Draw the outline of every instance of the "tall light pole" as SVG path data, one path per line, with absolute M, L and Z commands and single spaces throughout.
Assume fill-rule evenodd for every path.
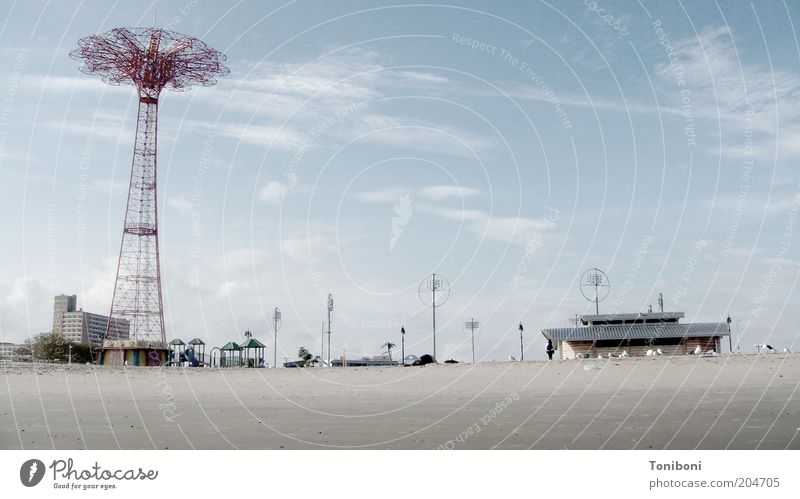
M 406 332 L 404 326 L 401 326 L 401 348 L 402 364 L 405 365 L 404 340 Z
M 523 337 L 523 333 L 524 329 L 522 324 L 521 321 L 519 325 L 520 341 L 520 361 L 524 361 L 524 356 Z
M 472 351 L 472 363 L 475 364 L 475 352 L 474 333 L 475 329 L 479 328 L 480 323 L 472 319 L 465 323 L 465 327 L 470 329 L 471 333 Z
M 334 301 L 331 293 L 330 295 L 329 293 L 327 301 L 328 321 L 327 333 L 328 337 L 328 365 L 330 368 L 331 354 L 330 346 L 331 334 L 331 315 L 334 309 Z
M 732 320 L 730 316 L 728 314 L 727 321 L 726 319 L 728 329 L 729 337 L 729 349 L 732 354 L 733 352 L 732 347 L 731 328 L 731 324 Z
M 277 368 L 277 352 L 278 348 L 277 341 L 277 336 L 278 330 L 280 326 L 281 320 L 281 313 L 278 307 L 275 307 L 273 316 L 274 336 L 274 361 L 273 368 Z
M 421 300 L 427 304 L 423 296 L 423 291 L 428 289 L 431 293 L 432 321 L 433 345 L 433 357 L 435 361 L 437 357 L 436 344 L 436 309 L 445 303 L 449 297 L 450 291 L 450 287 L 448 281 L 434 272 L 421 282 L 418 292 Z M 439 300 L 437 303 L 437 291 L 439 291 Z

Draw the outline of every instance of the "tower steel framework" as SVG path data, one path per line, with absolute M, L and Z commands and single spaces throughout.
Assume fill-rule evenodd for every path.
M 166 346 L 162 299 L 157 202 L 157 124 L 159 95 L 164 88 L 179 91 L 187 90 L 194 85 L 210 86 L 216 83 L 215 77 L 229 74 L 224 64 L 225 56 L 196 38 L 155 28 L 119 28 L 82 38 L 77 49 L 69 54 L 72 58 L 83 62 L 81 72 L 101 76 L 104 82 L 114 85 L 134 85 L 138 93 L 138 114 L 128 196 L 112 304 L 105 339 L 127 338 L 155 345 L 162 343 Z

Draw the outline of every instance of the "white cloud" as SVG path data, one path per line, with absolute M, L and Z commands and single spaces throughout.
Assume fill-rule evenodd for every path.
M 289 187 L 288 185 L 281 182 L 274 181 L 270 181 L 259 190 L 258 195 L 258 199 L 264 203 L 273 204 L 277 204 L 281 202 Z
M 417 193 L 420 196 L 433 200 L 442 200 L 452 198 L 457 198 L 462 199 L 469 196 L 473 196 L 479 194 L 480 190 L 473 188 L 450 185 L 434 185 L 421 188 Z
M 408 193 L 408 189 L 400 188 L 389 188 L 391 189 L 386 189 L 371 191 L 364 191 L 355 193 L 356 199 L 362 202 L 369 203 L 396 203 L 403 195 Z
M 725 25 L 702 30 L 699 35 L 673 41 L 673 46 L 677 59 L 673 64 L 666 62 L 657 65 L 655 69 L 663 84 L 673 89 L 677 87 L 679 78 L 683 77 L 686 82 L 686 89 L 690 91 L 690 103 L 694 117 L 712 120 L 722 119 L 735 122 L 741 130 L 748 109 L 753 111 L 752 124 L 754 130 L 771 133 L 775 133 L 780 122 L 776 119 L 791 120 L 800 117 L 800 105 L 796 98 L 800 88 L 800 78 L 796 73 L 776 68 L 771 69 L 766 61 L 762 64 L 752 64 L 741 59 L 742 54 L 737 52 L 730 28 Z
M 444 208 L 430 204 L 418 205 L 422 210 L 445 219 L 465 223 L 468 230 L 479 238 L 493 241 L 525 245 L 533 233 L 539 233 L 554 229 L 556 225 L 544 216 L 539 218 L 519 217 L 506 217 L 493 215 L 481 210 Z
M 111 85 L 104 83 L 100 77 L 88 75 L 68 76 L 60 76 L 31 74 L 22 77 L 21 80 L 26 86 L 38 89 L 48 94 L 81 92 L 102 94 L 109 93 L 120 95 L 126 94 L 133 98 L 136 96 L 135 91 L 131 85 Z
M 321 235 L 306 237 L 286 238 L 281 241 L 281 250 L 285 257 L 294 262 L 299 263 L 313 263 L 321 260 L 323 257 L 336 251 L 335 239 L 331 239 Z
M 407 194 L 412 193 L 416 196 L 435 201 L 440 201 L 453 198 L 462 199 L 469 196 L 474 196 L 480 194 L 481 190 L 474 188 L 457 186 L 453 185 L 429 185 L 415 190 L 406 188 L 394 188 L 382 189 L 371 191 L 363 191 L 355 193 L 356 199 L 362 202 L 369 203 L 376 203 L 389 204 L 396 203 L 402 197 Z
M 168 197 L 166 203 L 167 207 L 172 208 L 179 212 L 183 213 L 187 213 L 191 212 L 192 207 L 192 203 L 183 195 L 178 196 L 172 196 Z

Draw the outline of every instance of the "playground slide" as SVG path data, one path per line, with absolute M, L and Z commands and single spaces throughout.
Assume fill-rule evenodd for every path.
M 197 367 L 200 365 L 200 361 L 195 357 L 193 349 L 189 348 L 184 351 L 184 355 L 192 367 Z

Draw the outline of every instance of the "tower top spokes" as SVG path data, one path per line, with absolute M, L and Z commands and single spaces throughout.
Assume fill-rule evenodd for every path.
M 226 58 L 224 54 L 208 46 L 198 38 L 158 28 L 117 28 L 106 32 L 85 37 L 79 41 L 79 47 L 69 54 L 72 58 L 83 62 L 81 72 L 100 75 L 106 83 L 114 85 L 135 85 L 142 97 L 157 98 L 162 89 L 167 88 L 177 91 L 184 91 L 196 85 L 209 86 L 216 84 L 216 77 L 227 75 L 230 71 L 223 64 Z

